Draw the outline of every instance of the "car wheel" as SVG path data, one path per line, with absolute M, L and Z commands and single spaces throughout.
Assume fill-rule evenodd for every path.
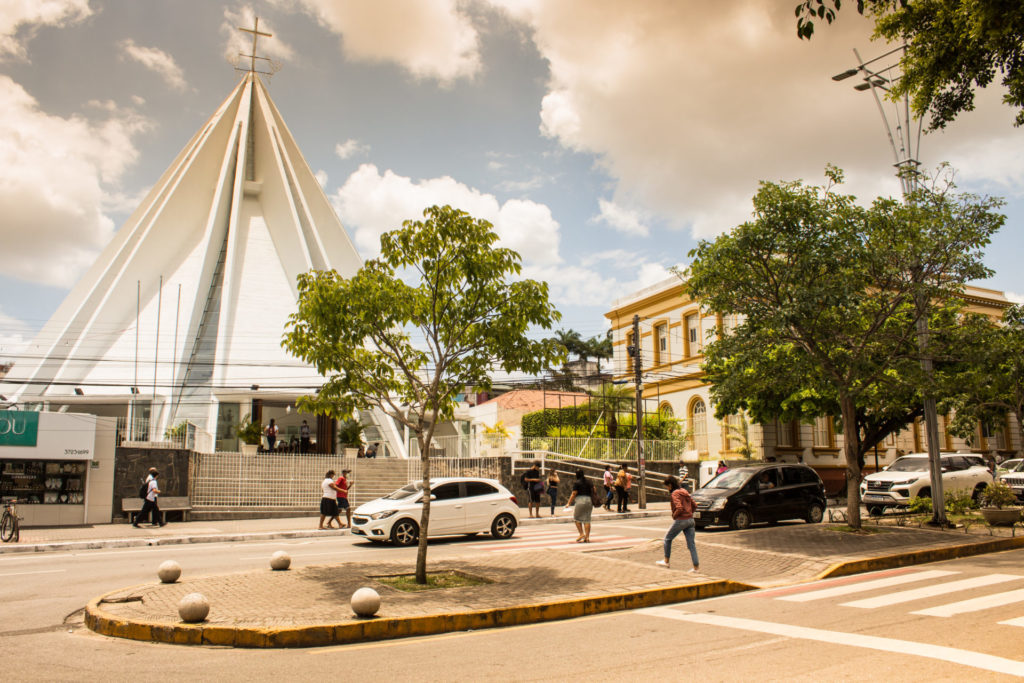
M 869 515 L 874 517 L 878 517 L 882 516 L 884 511 L 884 507 L 882 506 L 872 505 L 874 506 L 868 506 L 867 508 Z
M 390 534 L 392 542 L 401 546 L 411 546 L 418 542 L 419 531 L 418 526 L 412 519 L 402 519 L 393 526 Z
M 734 530 L 740 530 L 747 529 L 751 526 L 752 520 L 750 512 L 745 509 L 738 509 L 733 515 L 730 522 L 730 528 Z
M 926 498 L 924 497 L 931 498 L 931 492 L 930 487 L 925 487 L 918 492 L 917 497 Z
M 815 502 L 810 504 L 807 511 L 805 519 L 808 523 L 817 524 L 823 520 L 824 510 L 820 504 Z
M 986 484 L 978 484 L 974 489 L 972 493 L 972 499 L 975 504 L 980 504 L 981 497 L 984 491 Z
M 517 521 L 513 515 L 507 513 L 503 513 L 496 517 L 492 523 L 491 528 L 491 534 L 494 538 L 505 539 L 512 537 L 517 527 Z

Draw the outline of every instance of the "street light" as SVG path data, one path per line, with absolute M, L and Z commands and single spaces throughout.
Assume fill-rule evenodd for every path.
M 911 134 L 911 115 L 909 96 L 905 93 L 901 101 L 894 103 L 894 126 L 890 122 L 878 91 L 890 92 L 889 86 L 899 78 L 899 61 L 879 69 L 874 64 L 905 50 L 905 44 L 865 62 L 857 50 L 853 50 L 858 63 L 856 67 L 832 76 L 833 81 L 842 81 L 858 74 L 863 74 L 863 82 L 853 87 L 859 91 L 871 90 L 886 130 L 905 200 L 909 200 L 918 182 L 919 153 L 922 122 L 918 116 L 916 136 Z M 931 489 L 933 496 L 933 522 L 945 526 L 946 522 L 943 491 L 936 402 L 934 398 L 926 395 L 923 402 L 931 476 Z M 924 295 L 915 294 L 916 329 L 923 373 L 929 381 L 933 376 L 932 362 L 927 350 L 929 333 L 928 328 L 928 310 L 929 302 Z

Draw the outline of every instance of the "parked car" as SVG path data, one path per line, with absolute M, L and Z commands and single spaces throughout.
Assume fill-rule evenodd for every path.
M 519 509 L 515 496 L 496 480 L 477 478 L 439 478 L 431 480 L 431 496 L 429 530 L 430 537 L 488 532 L 495 538 L 504 539 L 512 537 L 518 525 Z M 418 542 L 423 501 L 423 483 L 417 480 L 384 497 L 363 504 L 354 511 L 352 521 L 352 534 L 378 542 L 390 541 L 398 545 L 413 545 Z
M 913 497 L 931 497 L 931 480 L 928 453 L 916 453 L 902 456 L 881 471 L 866 476 L 860 486 L 862 501 L 871 515 L 881 515 L 887 507 L 906 508 Z M 988 484 L 993 482 L 993 477 L 984 459 L 978 454 L 941 453 L 943 491 L 969 492 L 976 500 Z
M 1019 500 L 1024 500 L 1024 460 L 1018 460 L 1016 466 L 1010 470 L 997 475 L 997 479 L 1007 484 L 1014 492 Z
M 1002 474 L 1017 470 L 1024 463 L 1024 459 L 1016 458 L 1011 459 L 1007 459 L 998 464 L 996 468 L 997 479 Z
M 712 525 L 727 525 L 734 529 L 746 529 L 756 522 L 773 522 L 791 519 L 803 519 L 810 523 L 820 523 L 826 506 L 824 483 L 814 470 L 804 465 L 770 464 L 761 466 L 737 467 L 718 475 L 692 495 L 696 505 L 694 516 L 697 529 Z

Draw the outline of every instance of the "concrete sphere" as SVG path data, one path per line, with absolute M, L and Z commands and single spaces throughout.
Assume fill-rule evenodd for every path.
M 357 590 L 352 596 L 350 603 L 352 610 L 357 616 L 364 617 L 371 617 L 379 610 L 381 601 L 379 594 L 373 589 L 368 587 L 364 587 Z
M 162 583 L 173 583 L 177 581 L 182 572 L 181 566 L 176 562 L 172 560 L 169 560 L 162 563 L 158 569 L 158 576 Z
M 284 551 L 277 551 L 271 556 L 270 565 L 273 570 L 286 570 L 289 568 L 291 561 L 290 556 Z
M 209 602 L 206 597 L 199 593 L 190 593 L 182 598 L 178 604 L 178 611 L 182 620 L 187 623 L 195 623 L 204 621 L 208 614 L 210 609 Z

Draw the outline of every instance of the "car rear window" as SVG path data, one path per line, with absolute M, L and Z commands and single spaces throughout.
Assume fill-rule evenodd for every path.
M 465 483 L 467 497 L 487 495 L 499 492 L 495 487 L 487 483 L 470 481 Z

